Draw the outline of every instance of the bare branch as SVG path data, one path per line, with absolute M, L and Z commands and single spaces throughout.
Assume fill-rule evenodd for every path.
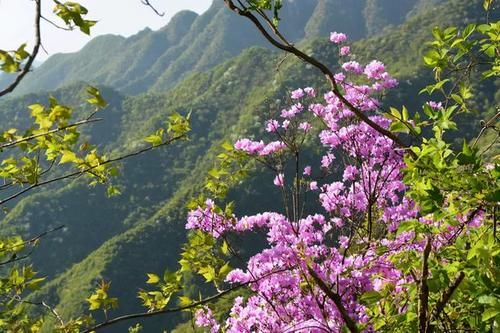
M 500 109 L 496 114 L 486 121 L 482 121 L 482 124 L 481 129 L 478 135 L 475 139 L 473 144 L 472 147 L 475 147 L 481 137 L 485 132 L 487 129 L 491 128 L 495 128 L 495 124 L 498 118 L 500 118 Z
M 150 2 L 150 0 L 141 0 L 141 3 L 151 8 L 155 13 L 157 15 L 161 17 L 163 17 L 165 14 L 165 12 L 159 12 Z
M 41 14 L 41 19 L 42 19 L 56 28 L 62 30 L 69 31 L 73 31 L 73 28 L 71 27 L 67 27 L 61 26 L 49 19 L 42 15 Z
M 111 325 L 121 322 L 133 319 L 139 318 L 143 318 L 152 317 L 165 314 L 180 312 L 198 307 L 204 305 L 220 298 L 228 294 L 241 288 L 257 282 L 262 279 L 275 274 L 285 271 L 285 269 L 281 269 L 279 270 L 270 272 L 260 277 L 255 278 L 249 281 L 220 292 L 214 295 L 201 300 L 197 302 L 194 302 L 186 306 L 168 309 L 164 309 L 155 311 L 147 312 L 125 315 L 108 320 L 104 322 L 98 324 L 92 327 L 80 331 L 80 333 L 90 333 Z
M 4 89 L 0 91 L 0 97 L 1 97 L 10 93 L 15 89 L 30 70 L 35 59 L 39 51 L 41 44 L 41 36 L 40 21 L 42 16 L 41 11 L 41 4 L 42 0 L 34 0 L 36 5 L 35 22 L 35 44 L 31 53 L 26 63 L 23 68 L 18 74 L 14 80 L 9 86 Z
M 427 318 L 429 295 L 429 289 L 427 281 L 429 274 L 429 266 L 428 261 L 429 257 L 432 247 L 432 242 L 430 237 L 428 237 L 426 243 L 423 253 L 422 264 L 422 275 L 420 280 L 419 295 L 419 333 L 426 333 L 428 316 Z
M 34 244 L 36 242 L 40 239 L 51 233 L 58 231 L 64 228 L 66 226 L 62 225 L 57 227 L 43 232 L 19 244 L 3 249 L 2 249 L 0 253 L 4 253 L 6 252 L 13 251 L 22 246 L 30 244 Z M 27 258 L 32 254 L 33 250 L 30 251 L 30 252 L 26 254 L 21 256 L 16 256 L 18 255 L 14 254 L 8 260 L 1 262 L 0 261 L 0 266 L 6 265 L 15 262 L 23 260 Z

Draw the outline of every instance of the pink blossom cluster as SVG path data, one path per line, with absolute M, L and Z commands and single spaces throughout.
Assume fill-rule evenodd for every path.
M 253 141 L 245 138 L 237 141 L 234 146 L 236 149 L 244 151 L 251 155 L 266 156 L 280 151 L 286 148 L 286 146 L 283 142 L 279 141 L 275 141 L 265 144 L 262 140 L 257 142 L 258 141 Z
M 330 41 L 336 44 L 340 44 L 346 41 L 347 39 L 347 35 L 343 33 L 333 32 L 330 35 Z
M 214 318 L 211 309 L 207 307 L 204 308 L 199 310 L 198 310 L 195 315 L 196 321 L 195 319 L 195 324 L 199 327 L 209 327 L 211 333 L 215 333 L 219 332 L 220 328 L 220 326 Z
M 186 229 L 194 229 L 201 230 L 205 232 L 210 233 L 213 237 L 218 238 L 224 234 L 224 233 L 233 228 L 233 221 L 224 216 L 215 212 L 215 203 L 211 199 L 207 199 L 204 207 L 198 207 L 198 209 L 190 211 L 187 218 Z
M 410 220 L 440 226 L 437 222 L 419 217 L 419 212 L 410 198 L 405 196 L 406 186 L 403 182 L 404 152 L 389 139 L 355 117 L 351 106 L 366 113 L 371 121 L 385 129 L 390 127 L 390 120 L 375 113 L 380 104 L 376 95 L 380 90 L 394 88 L 397 83 L 386 71 L 385 66 L 380 61 L 373 61 L 364 66 L 354 61 L 343 63 L 343 71 L 334 75 L 343 92 L 342 97 L 332 91 L 324 94 L 323 101 L 314 101 L 308 105 L 304 104 L 306 97 L 313 97 L 317 94 L 312 88 L 298 89 L 292 92 L 291 97 L 295 104 L 281 112 L 282 126 L 278 120 L 271 119 L 265 125 L 267 132 L 284 137 L 292 130 L 310 133 L 314 119 L 319 118 L 324 126 L 317 137 L 325 151 L 319 161 L 323 172 L 337 166 L 340 160 L 347 161 L 337 180 L 327 181 L 313 178 L 314 169 L 308 165 L 296 173 L 306 177 L 308 189 L 314 191 L 324 209 L 323 213 L 296 218 L 273 212 L 269 212 L 227 220 L 213 213 L 212 203 L 207 201 L 206 207 L 190 212 L 187 226 L 212 233 L 216 237 L 228 232 L 242 233 L 259 229 L 266 232 L 269 247 L 250 258 L 244 269 L 235 269 L 228 274 L 226 280 L 230 284 L 248 284 L 254 293 L 248 300 L 236 298 L 228 318 L 223 324 L 212 319 L 208 310 L 198 312 L 197 323 L 216 332 L 342 332 L 345 322 L 341 312 L 334 302 L 314 280 L 313 274 L 341 298 L 343 306 L 352 320 L 357 323 L 368 323 L 369 317 L 365 307 L 359 300 L 362 294 L 371 291 L 380 291 L 390 284 L 394 293 L 404 293 L 406 286 L 414 278 L 399 271 L 391 261 L 391 256 L 402 251 L 422 251 L 425 245 L 422 240 L 416 240 L 413 231 L 397 232 L 401 223 Z M 263 156 L 283 150 L 286 146 L 280 140 L 266 144 L 262 141 L 242 139 L 236 142 L 235 147 L 252 155 Z M 446 246 L 458 228 L 479 226 L 483 212 L 477 212 L 472 216 L 459 216 L 460 225 L 448 227 L 431 245 L 435 248 Z M 331 34 L 331 42 L 338 44 L 344 43 L 348 37 L 336 32 Z M 284 173 L 278 173 L 273 182 L 277 186 L 284 187 Z M 364 85 L 348 79 L 346 73 L 362 78 Z M 331 238 L 334 234 L 336 246 L 332 246 Z M 360 236 L 351 230 L 364 231 Z M 354 248 L 363 250 L 350 251 Z

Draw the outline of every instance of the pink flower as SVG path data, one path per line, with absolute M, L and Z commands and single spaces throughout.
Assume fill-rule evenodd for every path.
M 262 140 L 258 142 L 256 141 L 252 141 L 246 138 L 237 141 L 234 145 L 235 149 L 244 151 L 248 153 L 249 154 L 255 154 L 260 153 L 265 146 L 264 142 Z
M 210 328 L 210 332 L 213 333 L 219 332 L 220 328 L 220 326 L 214 318 L 213 315 L 212 311 L 208 307 L 204 307 L 204 308 L 197 311 L 195 315 L 195 324 L 200 327 L 208 327 Z
M 266 145 L 259 153 L 260 156 L 266 156 L 280 151 L 286 148 L 286 146 L 283 142 L 279 141 L 273 141 Z
M 371 61 L 366 67 L 364 71 L 365 75 L 370 79 L 373 79 L 378 80 L 382 78 L 382 74 L 385 72 L 385 68 L 384 64 L 379 61 L 375 60 Z
M 328 153 L 328 154 L 323 156 L 321 162 L 321 166 L 324 168 L 329 168 L 329 167 L 335 158 L 335 157 L 332 153 Z
M 314 115 L 318 117 L 322 117 L 323 116 L 325 111 L 325 107 L 323 105 L 319 104 L 313 104 L 309 106 L 309 111 L 313 113 Z
M 246 283 L 251 280 L 251 275 L 242 271 L 241 269 L 233 269 L 226 277 L 226 281 L 232 283 Z
M 442 102 L 429 101 L 428 103 L 427 101 L 427 105 L 429 105 L 432 109 L 437 110 L 442 108 Z
M 291 96 L 292 99 L 299 99 L 303 97 L 304 97 L 304 90 L 300 88 L 299 89 L 292 91 Z
M 278 131 L 279 125 L 278 121 L 271 119 L 267 121 L 266 126 L 266 131 L 270 133 Z
M 349 244 L 349 238 L 345 236 L 340 236 L 339 239 L 339 245 L 343 248 L 347 248 Z
M 312 170 L 311 166 L 307 166 L 304 168 L 303 175 L 310 176 L 311 174 L 311 170 Z
M 314 191 L 318 189 L 318 185 L 316 181 L 312 181 L 311 183 L 310 181 L 309 188 L 312 191 Z
M 283 187 L 284 185 L 284 175 L 283 173 L 279 173 L 274 179 L 273 181 L 274 185 L 278 186 L 279 187 Z
M 304 92 L 310 97 L 314 97 L 316 96 L 316 92 L 315 92 L 314 88 L 310 87 L 306 87 L 305 89 L 304 87 Z
M 330 41 L 336 44 L 339 44 L 344 42 L 348 39 L 347 38 L 346 34 L 343 33 L 333 32 L 330 35 Z
M 345 74 L 343 73 L 337 73 L 334 75 L 334 79 L 335 79 L 337 83 L 343 83 L 346 78 Z
M 346 56 L 350 54 L 350 48 L 349 46 L 345 46 L 341 48 L 340 51 L 340 55 L 342 56 Z
M 354 61 L 351 61 L 344 63 L 342 66 L 343 69 L 348 72 L 352 72 L 356 74 L 360 74 L 363 73 L 363 68 L 358 62 Z
M 338 228 L 340 228 L 344 225 L 344 221 L 340 218 L 336 217 L 338 218 L 333 218 L 332 221 Z
M 299 129 L 300 129 L 307 133 L 312 127 L 308 122 L 301 122 L 303 123 L 299 124 Z
M 350 180 L 348 181 L 353 181 L 358 173 L 358 171 L 356 167 L 351 165 L 349 165 L 345 167 L 343 176 L 343 180 L 345 181 Z
M 281 112 L 281 117 L 284 118 L 291 118 L 295 117 L 298 113 L 302 112 L 304 108 L 302 104 L 300 103 L 299 103 L 292 105 L 293 106 L 289 109 L 283 109 Z

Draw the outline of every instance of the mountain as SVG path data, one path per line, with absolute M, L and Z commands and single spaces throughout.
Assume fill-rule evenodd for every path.
M 222 1 L 214 0 L 212 6 L 201 15 L 186 10 L 175 15 L 165 27 L 157 31 L 146 29 L 128 38 L 115 35 L 106 35 L 97 37 L 91 41 L 79 52 L 67 54 L 56 54 L 32 72 L 16 91 L 17 96 L 24 93 L 52 90 L 76 81 L 85 81 L 92 84 L 107 85 L 123 93 L 135 95 L 150 90 L 162 92 L 171 88 L 190 73 L 206 70 L 240 53 L 243 49 L 253 46 L 268 47 L 268 43 L 257 33 L 252 25 L 245 19 L 235 15 L 225 8 Z M 380 32 L 385 26 L 401 24 L 411 12 L 414 16 L 427 2 L 439 0 L 404 0 L 396 2 L 384 0 L 352 0 L 348 6 L 342 0 L 288 0 L 282 12 L 282 31 L 294 43 L 306 38 L 326 37 L 331 31 L 340 30 L 349 34 L 353 41 Z M 0 88 L 7 83 L 0 78 Z
M 65 319 L 83 313 L 88 307 L 84 300 L 101 277 L 112 281 L 110 295 L 120 297 L 120 308 L 115 314 L 140 310 L 136 295 L 138 288 L 145 287 L 145 272 L 162 273 L 166 268 L 175 269 L 180 247 L 185 238 L 186 201 L 201 191 L 207 171 L 212 167 L 223 140 L 233 141 L 242 135 L 257 135 L 270 110 L 280 110 L 290 89 L 303 86 L 325 87 L 322 77 L 316 70 L 280 53 L 252 45 L 266 45 L 255 30 L 227 11 L 217 2 L 203 16 L 184 11 L 164 28 L 156 32 L 147 30 L 127 39 L 115 36 L 98 37 L 77 54 L 52 57 L 26 79 L 25 91 L 59 88 L 52 93 L 65 102 L 78 108 L 82 101 L 84 84 L 71 82 L 84 79 L 99 85 L 111 106 L 101 114 L 105 121 L 97 126 L 86 129 L 85 135 L 114 155 L 142 146 L 144 137 L 163 124 L 171 112 L 192 113 L 192 139 L 124 162 L 121 175 L 116 181 L 123 195 L 107 200 L 101 188 L 90 189 L 78 179 L 64 186 L 44 189 L 19 201 L 0 221 L 2 234 L 18 233 L 30 236 L 64 223 L 65 230 L 42 240 L 31 259 L 35 266 L 50 281 L 32 297 L 55 306 Z M 287 35 L 300 42 L 301 47 L 333 67 L 338 66 L 334 47 L 325 40 L 331 30 L 347 31 L 358 40 L 352 46 L 360 61 L 383 60 L 400 81 L 400 87 L 385 100 L 385 105 L 404 105 L 415 111 L 425 98 L 416 94 L 433 77 L 420 61 L 426 41 L 431 38 L 430 27 L 464 23 L 482 16 L 480 3 L 463 0 L 451 0 L 442 5 L 430 1 L 402 1 L 400 7 L 389 1 L 354 1 L 348 6 L 337 0 L 291 0 L 286 3 L 282 26 Z M 237 203 L 238 214 L 248 214 L 265 209 L 278 209 L 269 197 L 276 193 L 268 173 L 263 178 L 252 175 L 229 194 Z M 0 100 L 0 124 L 22 126 L 27 104 L 46 98 L 44 93 Z M 174 315 L 147 321 L 144 332 L 156 332 L 165 327 L 170 329 L 186 318 Z M 485 93 L 477 100 L 477 109 L 489 111 L 500 101 L 495 85 L 481 88 Z M 368 8 L 380 9 L 390 7 L 391 15 L 402 14 L 389 21 L 390 15 L 382 15 L 378 27 L 367 27 Z M 467 120 L 469 134 L 478 129 L 477 115 Z M 114 327 L 104 332 L 123 332 L 130 324 Z M 288 16 L 300 23 L 297 28 L 287 20 Z M 170 40 L 168 45 L 154 43 L 165 39 Z M 360 19 L 361 25 L 353 24 L 351 18 Z M 147 63 L 134 62 L 134 55 Z M 340 22 L 347 24 L 348 29 L 342 29 Z M 254 244 L 244 247 L 250 252 Z M 385 28 L 383 35 L 375 33 Z M 96 59 L 87 59 L 94 53 Z M 302 41 L 304 35 L 311 40 Z M 322 35 L 322 40 L 312 38 Z

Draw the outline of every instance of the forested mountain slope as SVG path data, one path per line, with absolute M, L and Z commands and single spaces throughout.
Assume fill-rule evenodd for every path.
M 113 36 L 103 36 L 93 41 L 80 53 L 52 58 L 26 80 L 24 91 L 33 90 L 37 87 L 58 87 L 77 78 L 112 86 L 103 90 L 103 95 L 112 104 L 103 113 L 104 123 L 84 132 L 93 142 L 103 142 L 101 147 L 115 154 L 142 146 L 145 136 L 164 123 L 171 112 L 192 113 L 192 131 L 191 140 L 123 162 L 122 175 L 117 181 L 122 190 L 122 196 L 106 200 L 102 188 L 88 189 L 84 183 L 77 181 L 62 188 L 45 189 L 20 201 L 2 220 L 2 232 L 33 235 L 60 224 L 66 225 L 66 230 L 43 241 L 32 257 L 35 267 L 51 281 L 34 297 L 57 306 L 59 313 L 67 318 L 86 311 L 87 305 L 84 300 L 99 278 L 112 280 L 111 295 L 121 298 L 119 314 L 138 310 L 137 288 L 145 287 L 145 272 L 161 273 L 166 267 L 174 268 L 185 234 L 184 225 L 186 212 L 185 205 L 190 197 L 201 191 L 206 172 L 211 168 L 223 140 L 233 141 L 241 135 L 257 133 L 267 112 L 279 110 L 288 91 L 299 85 L 323 87 L 322 75 L 289 57 L 282 63 L 282 54 L 261 48 L 242 49 L 255 43 L 265 45 L 254 29 L 244 23 L 239 31 L 230 28 L 243 23 L 216 3 L 208 12 L 200 16 L 187 12 L 181 13 L 165 28 L 156 32 L 144 31 L 129 39 Z M 379 59 L 385 61 L 401 82 L 399 90 L 386 99 L 385 105 L 406 105 L 414 111 L 422 101 L 416 94 L 432 77 L 420 61 L 425 41 L 430 39 L 430 27 L 437 25 L 463 24 L 482 15 L 479 2 L 451 0 L 430 15 L 434 1 L 401 1 L 401 7 L 392 6 L 395 21 L 380 23 L 381 30 L 387 23 L 403 25 L 390 28 L 382 35 L 360 40 L 352 46 L 359 60 Z M 390 1 L 354 1 L 349 13 L 334 10 L 342 7 L 342 1 L 334 0 L 304 1 L 291 1 L 282 22 L 284 30 L 296 40 L 322 35 L 323 39 L 300 44 L 307 50 L 333 67 L 337 66 L 334 47 L 326 41 L 330 30 L 346 30 L 358 38 L 374 33 L 363 24 L 350 26 L 351 18 L 372 22 L 367 9 L 394 4 Z M 262 200 L 262 193 L 274 193 L 270 174 L 267 182 L 250 179 L 231 194 L 231 198 L 246 203 L 237 207 L 240 213 L 252 213 L 258 209 L 273 208 L 270 200 Z M 44 94 L 29 95 L 0 102 L 0 117 L 17 126 L 28 103 L 45 99 Z M 66 103 L 79 106 L 83 92 L 81 83 L 57 90 L 55 94 Z M 161 327 L 172 327 L 183 318 L 168 316 L 148 322 L 145 332 L 156 332 Z M 500 96 L 495 96 L 498 87 L 485 87 L 486 94 L 477 100 L 477 109 L 487 111 Z M 95 64 L 82 61 L 83 70 L 74 64 L 84 52 L 102 51 Z M 103 44 L 130 48 L 130 55 L 119 51 L 114 59 Z M 104 69 L 90 77 L 81 77 L 86 73 L 91 73 L 100 60 Z M 129 60 L 135 53 L 140 53 L 146 64 Z M 172 44 L 160 46 L 155 41 L 166 37 Z M 469 121 L 471 130 L 477 128 L 477 117 Z M 107 332 L 123 332 L 125 328 L 117 326 Z M 239 34 L 246 37 L 246 41 L 231 39 Z M 124 64 L 131 64 L 128 74 L 123 72 Z M 302 24 L 298 29 L 291 24 L 294 19 Z M 198 41 L 183 41 L 190 36 Z M 404 20 L 408 12 L 416 14 Z M 347 30 L 340 26 L 340 22 L 347 24 Z M 82 214 L 67 214 L 78 210 Z
M 223 6 L 223 1 L 215 0 L 206 13 L 199 15 L 188 11 L 180 12 L 163 28 L 157 31 L 146 29 L 129 38 L 113 35 L 100 36 L 91 41 L 79 52 L 68 54 L 57 54 L 51 57 L 39 68 L 33 71 L 17 90 L 15 94 L 55 89 L 69 83 L 82 80 L 95 84 L 107 85 L 127 94 L 138 94 L 151 89 L 161 92 L 172 87 L 189 73 L 206 70 L 240 53 L 243 49 L 257 45 L 267 47 L 267 43 L 263 39 L 246 20 L 234 15 Z M 417 14 L 424 3 L 439 2 L 439 0 L 406 0 L 402 1 L 370 0 L 354 0 L 347 5 L 341 0 L 288 0 L 281 14 L 283 32 L 292 42 L 300 42 L 304 37 L 311 38 L 326 36 L 332 31 L 341 30 L 349 34 L 353 40 L 375 34 L 390 25 L 397 25 L 403 22 L 407 16 Z M 0 87 L 8 82 L 0 78 Z

